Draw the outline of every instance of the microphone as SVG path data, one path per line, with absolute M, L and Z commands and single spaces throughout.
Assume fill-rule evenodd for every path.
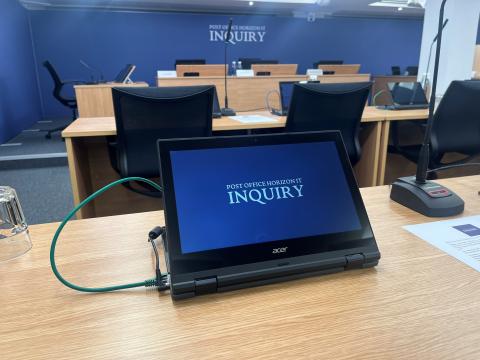
M 432 52 L 434 44 L 437 42 L 440 32 L 439 30 L 434 38 L 430 47 L 429 55 L 427 63 L 427 68 L 425 78 L 422 85 L 425 90 L 427 84 L 429 71 L 431 59 Z M 446 19 L 443 23 L 441 30 L 443 31 L 448 23 L 450 19 Z
M 228 106 L 228 101 L 227 78 L 227 66 L 228 62 L 227 55 L 227 50 L 231 34 L 233 20 L 234 19 L 230 18 L 227 30 L 224 41 L 224 79 L 225 95 L 224 108 L 221 109 L 221 112 L 222 116 L 234 116 L 236 115 L 235 111 Z
M 229 42 L 230 37 L 231 35 L 231 31 L 233 20 L 231 17 L 228 24 L 228 26 L 225 38 L 225 42 Z
M 445 187 L 437 183 L 427 180 L 428 168 L 430 157 L 430 141 L 434 120 L 434 113 L 436 97 L 436 90 L 440 59 L 443 28 L 445 27 L 444 18 L 444 11 L 447 0 L 443 0 L 440 9 L 440 15 L 439 19 L 436 54 L 431 96 L 429 107 L 429 115 L 423 143 L 419 155 L 416 176 L 406 177 L 397 179 L 392 185 L 391 189 L 390 198 L 394 201 L 410 209 L 429 217 L 444 217 L 456 215 L 462 213 L 464 209 L 464 201 L 457 195 Z
M 82 66 L 91 71 L 91 79 L 96 83 L 100 83 L 104 81 L 104 79 L 103 72 L 97 68 L 94 68 L 84 61 L 80 59 L 79 61 Z M 100 75 L 100 79 L 99 81 L 95 80 L 94 73 L 96 72 Z

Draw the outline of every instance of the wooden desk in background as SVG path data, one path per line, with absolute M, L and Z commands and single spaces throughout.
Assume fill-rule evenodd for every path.
M 73 197 L 76 205 L 96 190 L 119 178 L 118 174 L 114 171 L 110 164 L 107 148 L 106 136 L 116 136 L 116 128 L 113 116 L 105 118 L 79 118 L 64 130 L 62 134 L 66 143 Z M 362 157 L 354 169 L 360 186 L 364 187 L 377 185 L 382 129 L 383 122 L 385 118 L 385 110 L 366 107 L 362 121 L 363 126 L 360 136 L 362 148 Z M 115 215 L 161 209 L 161 200 L 140 195 L 119 186 L 110 190 L 101 197 L 85 207 L 77 213 L 79 218 Z M 278 117 L 279 122 L 273 123 L 243 124 L 227 117 L 213 120 L 213 131 L 247 130 L 280 127 L 285 127 L 285 117 Z M 266 113 L 254 113 L 274 117 Z
M 161 294 L 154 290 L 134 289 L 117 293 L 81 294 L 63 286 L 54 278 L 49 265 L 50 242 L 58 224 L 33 225 L 30 229 L 33 245 L 32 250 L 20 258 L 0 264 L 0 307 L 1 311 L 0 352 L 2 359 L 155 359 L 343 359 L 448 359 L 477 360 L 480 353 L 480 278 L 479 273 L 402 229 L 404 225 L 432 221 L 390 201 L 388 186 L 361 190 L 382 257 L 378 266 L 373 269 L 352 271 L 230 292 L 209 295 L 173 303 L 167 293 Z M 154 258 L 145 237 L 150 228 L 164 223 L 162 211 L 114 217 L 74 221 L 66 227 L 59 241 L 57 256 L 58 268 L 67 279 L 84 286 L 98 286 L 138 281 L 154 276 Z M 477 193 L 480 187 L 480 176 L 440 181 L 461 196 L 467 202 L 463 216 L 480 214 L 480 203 Z
M 474 64 L 473 68 L 474 74 L 473 78 L 476 79 L 480 79 L 480 45 L 477 45 L 475 49 L 475 53 Z
M 297 74 L 298 64 L 252 64 L 251 68 L 257 77 L 259 72 L 266 72 L 270 74 L 267 76 L 294 76 Z
M 110 83 L 90 85 L 74 85 L 76 99 L 77 101 L 79 117 L 97 117 L 114 116 L 114 115 L 111 87 L 148 87 L 148 84 L 144 82 L 138 82 L 136 83 L 127 84 L 119 83 Z
M 360 70 L 361 65 L 359 64 L 344 64 L 340 65 L 332 64 L 320 64 L 319 63 L 318 68 L 324 71 L 333 71 L 335 76 L 336 75 L 347 75 L 358 74 Z
M 228 84 L 229 106 L 238 111 L 252 111 L 266 108 L 266 96 L 274 91 L 278 91 L 280 81 L 303 81 L 307 80 L 307 75 L 293 75 L 291 76 L 267 76 L 245 77 L 228 77 Z M 225 93 L 224 77 L 189 77 L 167 78 L 157 78 L 157 86 L 180 86 L 203 85 L 215 85 L 221 106 L 223 106 L 223 101 Z M 370 81 L 370 74 L 359 74 L 357 75 L 339 75 L 323 76 L 319 77 L 320 83 L 359 82 Z M 269 103 L 271 107 L 279 108 L 279 96 L 273 93 L 269 98 Z
M 177 76 L 184 77 L 186 73 L 198 73 L 200 77 L 209 77 L 211 76 L 224 77 L 225 71 L 225 67 L 228 75 L 228 71 L 229 67 L 227 63 L 226 67 L 224 64 L 203 64 L 201 65 L 193 64 L 191 65 L 177 65 L 176 68 Z

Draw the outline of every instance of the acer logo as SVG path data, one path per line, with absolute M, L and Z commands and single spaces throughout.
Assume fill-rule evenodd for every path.
M 278 248 L 275 248 L 273 249 L 272 254 L 276 254 L 285 253 L 287 252 L 288 247 L 282 247 Z

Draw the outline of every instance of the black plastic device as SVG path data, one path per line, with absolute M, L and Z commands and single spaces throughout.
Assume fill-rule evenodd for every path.
M 372 267 L 378 264 L 380 255 L 340 132 L 339 131 L 295 133 L 188 139 L 159 140 L 158 145 L 162 182 L 165 192 L 163 197 L 167 232 L 165 247 L 166 261 L 170 277 L 172 299 L 181 299 L 211 293 L 250 287 L 321 274 Z M 234 182 L 246 183 L 245 190 L 250 185 L 282 173 L 294 177 L 303 175 L 304 196 L 294 198 L 290 196 L 270 198 L 272 203 L 244 202 L 242 189 L 238 191 L 236 203 L 226 189 Z M 259 188 L 252 191 L 265 191 Z

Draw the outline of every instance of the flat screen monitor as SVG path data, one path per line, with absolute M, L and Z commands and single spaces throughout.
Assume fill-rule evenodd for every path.
M 421 105 L 428 104 L 428 101 L 421 83 L 417 82 L 392 82 L 388 84 L 388 88 L 391 94 L 392 98 L 394 104 L 403 105 Z

